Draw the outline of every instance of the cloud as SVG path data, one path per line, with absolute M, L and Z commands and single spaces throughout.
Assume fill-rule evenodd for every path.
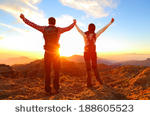
M 45 20 L 43 11 L 39 9 L 36 5 L 42 1 L 40 0 L 0 0 L 0 9 L 6 12 L 7 12 L 12 15 L 16 18 L 17 18 L 18 21 L 20 21 L 20 20 L 19 16 L 21 12 L 22 13 L 26 16 L 33 20 L 36 20 L 36 21 L 41 23 L 42 22 L 38 20 L 40 18 L 42 21 Z
M 14 26 L 2 23 L 0 23 L 1 26 L 6 27 L 12 30 L 20 33 L 24 33 L 28 31 L 20 28 L 14 27 Z
M 87 14 L 96 18 L 105 17 L 109 15 L 109 12 L 105 10 L 109 8 L 111 8 L 109 9 L 116 8 L 119 1 L 120 0 L 59 0 L 63 5 L 68 6 L 72 8 L 73 8 L 83 11 Z
M 19 32 L 19 34 L 15 35 L 5 35 L 5 39 L 1 39 L 0 41 L 0 47 L 3 48 L 11 50 L 28 51 L 40 51 L 38 52 L 42 51 L 42 47 L 43 45 L 44 39 L 42 39 L 42 36 L 40 32 L 39 34 L 39 32 L 35 30 L 29 31 L 30 29 L 29 30 L 18 28 L 14 26 L 5 24 L 4 23 L 0 23 L 1 26 L 6 27 L 10 29 L 11 29 L 11 31 Z M 0 37 L 1 38 L 1 35 Z

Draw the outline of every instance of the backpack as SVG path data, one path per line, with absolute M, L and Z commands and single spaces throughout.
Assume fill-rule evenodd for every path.
M 58 28 L 54 26 L 48 26 L 46 27 L 45 28 L 43 34 L 43 36 L 45 40 L 45 42 L 44 49 L 49 50 L 51 50 L 59 48 L 59 44 L 58 43 L 59 41 Z
M 85 52 L 95 52 L 96 50 L 96 44 L 95 46 L 96 38 L 96 34 L 95 33 L 91 33 L 87 31 L 86 33 L 85 31 L 87 42 L 87 44 L 85 46 Z M 91 34 L 92 34 L 92 35 L 91 36 Z

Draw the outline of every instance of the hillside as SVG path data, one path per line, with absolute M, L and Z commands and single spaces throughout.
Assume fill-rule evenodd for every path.
M 99 100 L 135 100 L 149 100 L 150 98 L 150 67 L 138 66 L 127 65 L 121 66 L 116 66 L 101 64 L 99 64 L 99 70 L 101 78 L 105 84 L 104 86 L 100 86 L 98 82 L 95 79 L 94 75 L 92 75 L 93 88 L 90 89 L 86 87 L 86 81 L 85 68 L 83 63 L 77 63 L 71 62 L 63 58 L 61 61 L 62 61 L 62 68 L 60 78 L 60 93 L 56 95 L 49 96 L 44 90 L 44 80 L 43 75 L 44 77 L 43 68 L 43 60 L 39 60 L 23 65 L 16 65 L 12 66 L 13 69 L 18 72 L 18 74 L 15 78 L 10 77 L 6 77 L 2 75 L 0 75 L 0 91 L 1 89 L 0 95 L 0 99 L 11 99 L 9 100 L 16 99 L 24 99 L 31 100 L 29 99 L 35 100 L 33 99 L 44 100 Z
M 145 59 L 147 60 L 135 60 L 122 62 L 121 62 L 117 64 L 124 65 L 131 65 L 144 66 L 150 66 L 150 58 Z
M 27 57 L 21 56 L 22 57 L 9 58 L 2 60 L 0 60 L 0 64 L 14 65 L 15 64 L 26 64 L 32 62 L 30 61 L 34 61 L 34 60 Z

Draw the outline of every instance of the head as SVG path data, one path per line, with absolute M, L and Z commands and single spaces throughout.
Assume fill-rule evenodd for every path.
M 88 30 L 90 32 L 95 32 L 95 28 L 96 28 L 94 24 L 92 22 L 90 25 L 89 23 Z
M 49 23 L 49 24 L 54 25 L 56 24 L 56 19 L 53 17 L 51 17 L 48 19 Z

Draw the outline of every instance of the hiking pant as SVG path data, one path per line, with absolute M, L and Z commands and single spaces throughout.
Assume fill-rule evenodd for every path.
M 87 85 L 91 85 L 91 70 L 93 69 L 95 75 L 97 80 L 98 80 L 100 84 L 102 84 L 102 80 L 101 82 L 100 78 L 97 66 L 97 53 L 95 52 L 84 52 L 84 59 L 86 64 L 87 76 L 88 76 L 87 79 Z M 92 66 L 91 64 L 92 61 Z
M 52 72 L 51 67 L 53 67 L 54 73 L 53 85 L 56 91 L 60 90 L 59 89 L 59 79 L 60 65 L 60 56 L 57 52 L 57 54 L 53 54 L 51 53 L 45 52 L 44 57 L 44 61 L 45 75 L 45 87 L 50 87 L 51 83 L 51 70 Z

